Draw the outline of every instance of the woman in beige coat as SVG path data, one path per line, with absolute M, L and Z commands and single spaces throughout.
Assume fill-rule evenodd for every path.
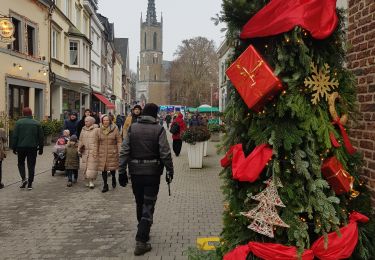
M 0 189 L 4 188 L 4 184 L 2 182 L 2 160 L 6 158 L 6 154 L 5 147 L 7 140 L 5 130 L 2 128 L 0 128 Z
M 93 117 L 89 116 L 85 118 L 85 125 L 82 129 L 79 140 L 78 150 L 81 157 L 80 164 L 80 168 L 85 177 L 88 182 L 87 186 L 92 189 L 95 187 L 94 182 L 96 180 L 98 172 L 97 161 L 98 163 L 98 133 L 99 129 L 94 126 L 95 120 Z
M 104 115 L 101 120 L 100 130 L 98 131 L 99 147 L 98 170 L 102 172 L 102 176 L 104 184 L 102 192 L 106 192 L 109 190 L 107 180 L 109 171 L 112 176 L 112 187 L 115 188 L 116 186 L 116 179 L 115 174 L 119 167 L 119 153 L 122 143 L 122 139 L 117 126 L 113 123 L 111 119 L 108 115 Z

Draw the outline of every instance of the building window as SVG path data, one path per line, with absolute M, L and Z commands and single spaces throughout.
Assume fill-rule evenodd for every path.
M 157 34 L 158 33 L 154 32 L 153 37 L 153 49 L 156 50 L 157 48 Z
M 21 21 L 17 19 L 12 17 L 12 21 L 14 25 L 14 35 L 13 35 L 15 39 L 12 45 L 12 50 L 20 52 L 21 50 L 22 33 L 21 30 Z
M 84 14 L 83 25 L 83 32 L 86 36 L 88 33 L 88 25 L 89 21 L 88 23 L 89 18 L 85 15 Z
M 155 73 L 154 78 L 155 82 L 157 79 L 157 75 Z
M 84 54 L 83 59 L 84 65 L 83 63 L 83 68 L 87 69 L 88 71 L 89 69 L 89 49 L 87 44 L 83 44 L 83 52 Z
M 75 20 L 76 26 L 78 30 L 81 30 L 81 11 L 79 7 L 75 6 L 75 12 L 76 12 L 75 16 Z M 85 28 L 83 28 L 83 30 L 86 34 Z
M 64 13 L 69 19 L 71 16 L 71 0 L 65 0 L 64 3 Z
M 35 28 L 29 25 L 27 25 L 27 45 L 28 55 L 32 56 L 36 56 L 36 32 Z
M 100 81 L 100 68 L 98 65 L 96 69 L 97 69 L 97 83 L 99 86 L 101 82 Z
M 51 50 L 51 57 L 57 59 L 58 59 L 58 50 L 59 52 L 58 46 L 60 37 L 59 32 L 55 31 L 57 30 L 52 29 L 52 34 L 51 39 L 52 37 Z
M 83 50 L 82 48 L 83 55 L 82 64 L 83 62 L 82 67 L 85 68 L 86 68 L 86 46 L 87 45 L 83 44 Z
M 70 41 L 70 65 L 78 65 L 78 42 L 74 41 Z
M 9 114 L 10 118 L 17 119 L 22 116 L 22 111 L 24 107 L 28 107 L 29 105 L 29 88 L 23 87 L 22 86 L 10 85 L 9 88 L 9 99 L 10 103 L 9 110 Z
M 147 35 L 145 31 L 144 36 L 144 49 L 147 49 Z
M 91 63 L 91 75 L 94 86 L 96 83 L 96 71 L 95 67 L 96 67 L 94 63 Z

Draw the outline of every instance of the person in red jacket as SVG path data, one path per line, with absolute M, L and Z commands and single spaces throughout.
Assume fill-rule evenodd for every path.
M 186 129 L 186 125 L 183 119 L 183 117 L 182 113 L 179 112 L 176 118 L 172 124 L 171 127 L 172 128 L 174 124 L 178 124 L 179 126 L 179 131 L 176 133 L 172 135 L 173 143 L 173 150 L 176 156 L 178 157 L 181 151 L 182 145 L 181 135 Z

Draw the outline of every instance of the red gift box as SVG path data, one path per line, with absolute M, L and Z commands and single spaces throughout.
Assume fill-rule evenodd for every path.
M 239 57 L 227 70 L 226 73 L 237 90 L 249 108 L 257 112 L 259 112 L 263 110 L 264 105 L 276 95 L 283 90 L 281 82 L 274 74 L 273 71 L 251 44 Z
M 322 171 L 323 175 L 325 178 L 337 195 L 340 195 L 348 192 L 352 190 L 353 184 L 353 178 L 343 167 L 336 157 L 331 157 L 326 159 L 323 163 L 322 167 Z

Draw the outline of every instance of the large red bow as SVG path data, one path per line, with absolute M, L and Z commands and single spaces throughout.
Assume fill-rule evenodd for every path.
M 252 38 L 276 35 L 291 30 L 296 26 L 300 26 L 309 31 L 314 38 L 319 39 L 323 39 L 332 34 L 338 23 L 338 19 L 336 13 L 336 0 L 273 0 L 251 18 L 243 28 L 240 37 L 243 38 Z
M 304 260 L 312 260 L 316 257 L 322 260 L 336 260 L 349 258 L 353 252 L 358 240 L 358 222 L 365 223 L 369 221 L 369 218 L 364 215 L 354 211 L 350 216 L 348 225 L 340 229 L 341 237 L 335 232 L 328 233 L 328 248 L 324 248 L 324 237 L 320 237 L 317 241 L 315 241 L 311 248 L 304 251 L 302 258 Z M 223 260 L 245 260 L 247 256 L 250 252 L 260 258 L 267 260 L 294 260 L 298 259 L 296 247 L 290 247 L 279 244 L 250 242 L 246 245 L 238 246 L 238 247 L 225 255 Z

